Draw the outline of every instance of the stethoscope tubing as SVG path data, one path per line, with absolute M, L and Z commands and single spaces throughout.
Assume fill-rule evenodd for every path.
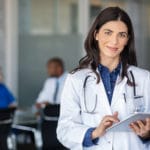
M 87 75 L 84 81 L 83 85 L 84 95 L 83 93 L 84 97 L 84 101 L 85 109 L 87 113 L 91 113 L 91 114 L 95 113 L 96 108 L 97 104 L 97 99 L 98 101 L 97 95 L 96 93 L 95 104 L 92 110 L 88 110 L 88 109 L 86 101 L 86 87 L 87 81 L 91 76 L 92 75 Z M 142 98 L 144 96 L 138 96 L 136 92 L 136 88 L 135 79 L 132 71 L 129 71 L 132 79 L 133 85 L 133 89 L 134 99 Z M 124 97 L 125 103 L 127 101 L 125 93 L 124 92 Z

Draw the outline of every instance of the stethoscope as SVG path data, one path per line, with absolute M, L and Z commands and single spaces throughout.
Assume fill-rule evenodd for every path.
M 93 76 L 90 75 L 86 76 L 86 77 L 83 84 L 84 96 L 84 102 L 86 113 L 94 114 L 96 109 L 97 103 L 97 93 L 96 95 L 95 98 L 96 96 L 95 100 L 95 104 L 93 108 L 94 109 L 89 110 L 87 106 L 86 99 L 86 88 L 87 80 L 91 77 Z
M 97 113 L 95 112 L 97 104 L 98 99 L 97 98 L 97 93 L 95 96 L 95 103 L 94 107 L 90 110 L 87 106 L 86 91 L 86 85 L 89 78 L 93 76 L 90 75 L 87 75 L 85 78 L 83 85 L 83 90 L 84 94 L 82 95 L 84 95 L 84 99 L 85 111 L 87 113 L 93 114 Z M 144 96 L 138 96 L 137 93 L 136 89 L 135 78 L 132 71 L 129 71 L 132 79 L 133 87 L 133 93 L 134 97 L 133 95 L 134 99 L 142 98 Z M 124 99 L 126 103 L 127 100 L 125 94 L 124 95 Z
M 133 87 L 133 98 L 136 99 L 144 97 L 142 96 L 137 95 L 136 85 L 135 80 L 135 78 L 132 71 L 129 71 L 130 74 L 132 79 Z M 124 99 L 126 103 L 126 97 L 124 92 Z

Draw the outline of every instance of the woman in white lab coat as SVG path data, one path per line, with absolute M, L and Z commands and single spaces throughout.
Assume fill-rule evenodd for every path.
M 150 72 L 146 70 L 136 67 L 137 65 L 134 43 L 134 34 L 131 21 L 127 13 L 123 10 L 117 7 L 108 7 L 99 14 L 93 24 L 86 38 L 85 43 L 86 56 L 80 60 L 78 68 L 68 75 L 62 94 L 61 101 L 61 107 L 60 116 L 57 129 L 57 137 L 62 144 L 72 150 L 146 150 L 150 150 L 150 118 L 147 118 L 143 121 L 139 120 L 130 124 L 129 126 L 130 132 L 107 132 L 107 128 L 111 127 L 115 123 L 119 122 L 135 111 L 150 112 Z

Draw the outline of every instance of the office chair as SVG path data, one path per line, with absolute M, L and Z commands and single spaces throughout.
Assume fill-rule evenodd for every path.
M 55 104 L 51 104 L 47 105 L 43 110 L 42 108 L 42 115 L 41 128 L 43 143 L 43 150 L 49 150 L 51 149 L 56 150 L 66 150 L 59 142 L 57 139 L 56 132 L 57 125 L 58 121 L 60 106 L 61 105 Z
M 37 150 L 41 150 L 42 144 L 42 142 L 41 131 L 37 129 L 38 121 L 35 116 L 30 110 L 22 111 L 23 110 L 18 110 L 17 112 L 16 110 L 14 121 L 12 127 L 12 132 L 14 133 L 16 140 L 16 144 L 18 149 L 30 149 L 34 150 L 35 149 Z
M 8 150 L 8 148 L 7 139 L 9 135 L 11 130 L 11 126 L 13 122 L 14 113 L 16 109 L 16 107 L 11 107 L 13 108 L 8 108 L 0 109 L 0 150 Z

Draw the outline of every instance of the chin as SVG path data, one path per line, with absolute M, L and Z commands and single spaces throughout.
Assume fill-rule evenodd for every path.
M 111 59 L 115 59 L 119 57 L 119 55 L 107 55 L 107 57 Z

